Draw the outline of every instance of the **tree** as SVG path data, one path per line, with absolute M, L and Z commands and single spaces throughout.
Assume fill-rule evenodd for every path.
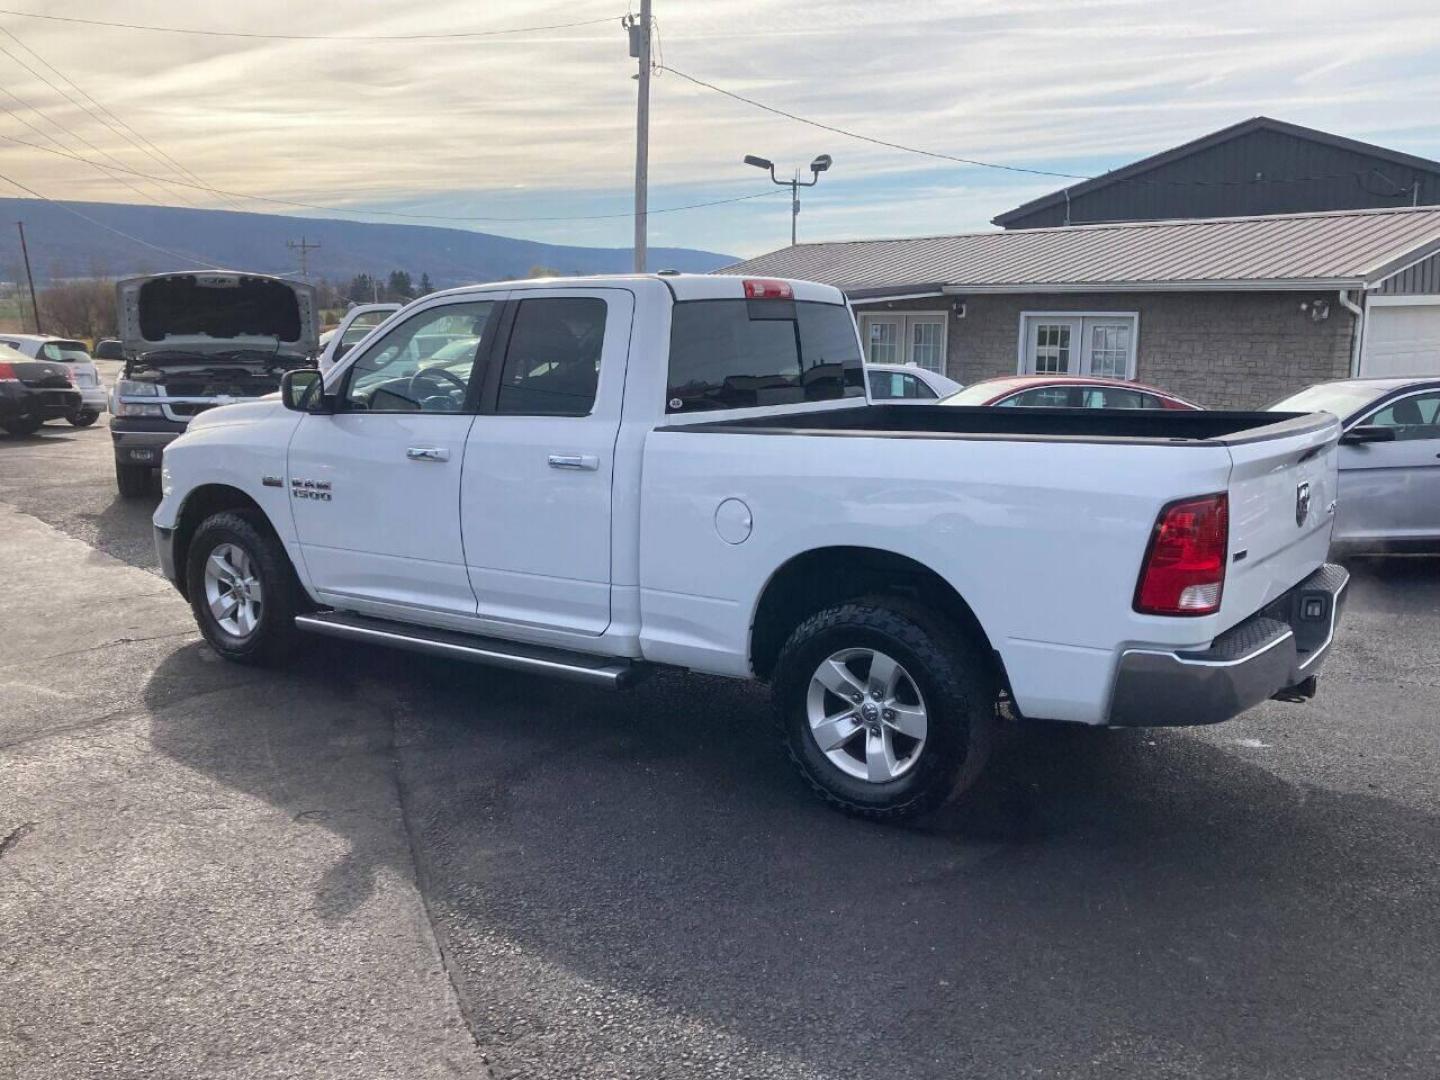
M 527 274 L 527 278 L 543 278 L 560 277 L 564 276 L 563 272 L 554 268 L 542 265 L 534 265 L 529 270 Z
M 421 278 L 418 288 L 418 295 L 423 296 L 428 295 L 436 290 L 428 275 L 428 272 L 422 272 Z
M 114 337 L 118 331 L 114 282 L 107 278 L 78 280 L 51 285 L 38 294 L 41 322 L 45 332 L 94 341 L 104 337 Z
M 351 301 L 357 303 L 369 303 L 375 301 L 378 297 L 377 281 L 368 274 L 362 273 L 354 277 L 345 293 L 346 297 Z
M 415 291 L 409 271 L 399 270 L 392 270 L 389 275 L 386 291 L 389 298 L 394 301 L 405 301 L 411 299 L 415 296 Z

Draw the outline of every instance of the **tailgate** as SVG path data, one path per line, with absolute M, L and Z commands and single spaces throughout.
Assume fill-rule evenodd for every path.
M 1229 487 L 1230 511 L 1230 557 L 1220 613 L 1225 629 L 1251 615 L 1324 564 L 1328 552 L 1336 498 L 1339 421 L 1328 417 L 1328 423 L 1294 433 L 1282 433 L 1229 443 L 1232 465 Z

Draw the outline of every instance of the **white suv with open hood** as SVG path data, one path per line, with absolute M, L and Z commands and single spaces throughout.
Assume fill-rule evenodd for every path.
M 117 483 L 122 496 L 138 496 L 148 491 L 166 445 L 185 431 L 191 417 L 210 408 L 274 393 L 284 372 L 311 365 L 319 335 L 319 311 L 313 286 L 265 275 L 218 271 L 161 274 L 124 280 L 117 285 L 117 311 L 127 363 L 116 387 L 111 431 L 115 449 Z

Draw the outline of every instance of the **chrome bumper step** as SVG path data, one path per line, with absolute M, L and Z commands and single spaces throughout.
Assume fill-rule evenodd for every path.
M 401 623 L 342 612 L 321 612 L 296 616 L 295 624 L 298 629 L 327 636 L 388 646 L 400 649 L 571 680 L 611 689 L 621 689 L 633 684 L 648 671 L 649 666 L 626 659 L 598 656 Z

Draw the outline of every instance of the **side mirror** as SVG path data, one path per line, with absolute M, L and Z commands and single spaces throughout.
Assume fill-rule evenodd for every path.
M 92 359 L 112 361 L 123 361 L 125 357 L 122 341 L 116 339 L 104 339 L 97 342 Z
M 1396 430 L 1392 427 L 1373 425 L 1362 425 L 1352 428 L 1340 437 L 1340 444 L 1351 445 L 1396 441 Z
M 316 413 L 330 412 L 324 392 L 322 372 L 314 368 L 302 368 L 285 372 L 281 379 L 280 386 L 281 398 L 286 408 L 296 411 Z

